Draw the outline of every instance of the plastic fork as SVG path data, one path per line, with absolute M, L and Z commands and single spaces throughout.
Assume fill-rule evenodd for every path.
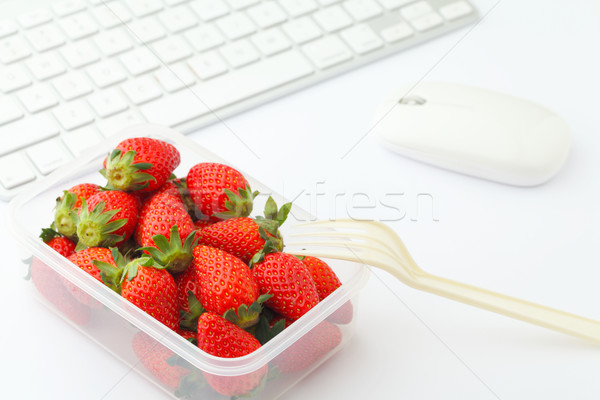
M 408 286 L 523 321 L 572 335 L 600 342 L 600 322 L 523 300 L 433 275 L 424 271 L 415 263 L 403 242 L 393 230 L 384 224 L 371 221 L 338 220 L 336 221 L 320 221 L 297 225 L 285 233 L 286 243 L 285 251 L 297 255 L 310 255 L 318 257 L 351 261 L 372 266 L 386 271 Z

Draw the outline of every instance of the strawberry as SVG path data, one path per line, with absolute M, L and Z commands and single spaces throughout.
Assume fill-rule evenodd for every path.
M 93 260 L 101 261 L 116 267 L 116 262 L 122 257 L 118 251 L 114 248 L 109 248 L 93 247 L 80 250 L 72 254 L 68 259 L 78 267 L 86 272 L 99 281 L 102 282 L 100 270 L 93 264 Z M 79 302 L 93 308 L 101 308 L 101 303 L 71 282 L 64 278 L 63 284 Z
M 181 272 L 187 268 L 192 259 L 191 249 L 195 243 L 195 234 L 193 222 L 184 205 L 178 193 L 166 190 L 158 193 L 149 198 L 142 206 L 135 232 L 135 239 L 142 248 L 173 273 Z
M 36 257 L 33 257 L 30 268 L 30 276 L 38 292 L 62 314 L 77 325 L 82 326 L 87 324 L 91 317 L 90 309 L 86 307 L 75 299 L 63 284 L 61 275 L 48 266 L 42 261 Z
M 100 269 L 104 283 L 123 297 L 171 329 L 177 329 L 179 320 L 177 298 L 177 287 L 173 278 L 164 268 L 149 257 L 141 257 L 125 264 L 122 260 L 117 260 L 117 268 L 102 261 L 93 261 L 94 265 Z
M 252 210 L 253 200 L 257 193 L 252 192 L 247 181 L 240 172 L 229 166 L 216 163 L 199 163 L 191 168 L 186 179 L 189 194 L 199 213 L 198 219 L 207 219 L 215 221 L 231 218 L 248 216 Z
M 118 144 L 105 161 L 105 167 L 99 172 L 107 178 L 109 188 L 126 191 L 134 191 L 138 190 L 148 192 L 156 190 L 166 182 L 180 162 L 180 154 L 174 146 L 166 142 L 156 139 L 140 137 L 126 139 Z
M 334 349 L 341 343 L 342 335 L 341 331 L 338 326 L 325 320 L 320 323 L 300 338 L 272 361 L 281 373 L 291 373 L 300 371 L 313 365 L 324 357 L 328 353 Z
M 315 257 L 305 256 L 306 257 L 298 257 L 310 272 L 316 287 L 319 294 L 319 299 L 323 300 L 339 287 L 341 286 L 341 282 L 335 273 L 327 263 Z M 340 324 L 347 324 L 353 319 L 353 308 L 352 303 L 349 301 L 342 305 L 339 309 L 333 312 L 327 319 L 332 322 Z
M 198 348 L 214 356 L 226 358 L 232 358 L 241 357 L 251 353 L 261 346 L 256 338 L 236 325 L 213 313 L 206 312 L 200 316 L 198 324 Z M 240 376 L 225 376 L 215 375 L 203 372 L 208 383 L 214 390 L 226 396 L 239 396 L 248 394 L 260 385 L 267 372 L 268 365 L 264 365 L 257 370 Z
M 53 226 L 59 233 L 69 238 L 74 239 L 76 235 L 76 222 L 71 213 L 80 209 L 83 199 L 87 199 L 102 189 L 97 185 L 89 183 L 85 183 L 83 184 L 76 185 L 65 191 L 62 197 L 57 199 Z
M 207 246 L 199 245 L 194 248 L 193 252 L 194 258 L 192 266 L 195 270 L 198 295 L 198 299 L 207 311 L 220 315 L 231 309 L 238 312 L 237 316 L 244 319 L 237 322 L 245 327 L 254 324 L 258 319 L 259 308 L 257 313 L 253 306 L 251 315 L 245 315 L 248 310 L 259 298 L 259 292 L 257 284 L 253 279 L 251 270 L 245 263 L 236 257 L 221 250 Z
M 79 215 L 72 213 L 73 218 L 77 221 L 77 235 L 79 239 L 78 249 L 89 247 L 106 247 L 118 245 L 124 242 L 132 235 L 137 223 L 137 216 L 139 208 L 139 203 L 136 197 L 128 193 L 120 191 L 102 191 L 90 197 L 86 205 L 86 199 L 82 200 L 82 206 Z
M 76 244 L 69 239 L 61 235 L 57 232 L 53 230 L 48 228 L 43 228 L 40 236 L 45 243 L 64 257 L 68 257 L 75 252 Z
M 178 364 L 170 365 L 168 360 L 176 354 L 143 332 L 139 331 L 133 338 L 132 343 L 133 350 L 137 357 L 144 366 L 155 378 L 166 386 L 171 389 L 177 389 L 182 379 L 191 373 L 190 369 L 187 369 Z
M 77 196 L 77 200 L 74 206 L 77 210 L 81 207 L 83 199 L 87 200 L 93 195 L 103 190 L 99 185 L 91 183 L 84 183 L 73 186 L 67 191 L 73 193 Z
M 319 295 L 316 287 L 309 272 L 301 261 L 291 254 L 277 252 L 266 254 L 263 260 L 255 264 L 252 269 L 253 277 L 258 284 L 260 293 L 264 294 L 268 293 L 274 295 L 264 303 L 272 309 L 288 319 L 295 320 L 302 316 L 319 302 Z
M 183 273 L 176 275 L 174 279 L 177 286 L 177 297 L 179 308 L 180 309 L 186 312 L 190 312 L 189 303 L 188 304 L 189 291 L 197 298 L 199 297 L 199 293 L 198 286 L 196 282 L 196 269 L 193 267 L 191 267 L 186 269 Z
M 283 251 L 283 242 L 278 229 L 286 219 L 292 203 L 285 204 L 279 211 L 274 201 L 270 196 L 265 206 L 265 217 L 258 217 L 254 219 L 246 217 L 233 218 L 217 222 L 204 228 L 198 233 L 198 243 L 221 249 L 241 259 L 246 263 L 250 263 L 254 255 L 268 246 L 267 251 Z

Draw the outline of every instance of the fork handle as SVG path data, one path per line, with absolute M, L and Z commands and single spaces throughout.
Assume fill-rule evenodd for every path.
M 530 302 L 447 279 L 429 274 L 425 274 L 418 277 L 416 288 L 460 302 L 550 329 L 596 341 L 600 341 L 600 322 Z

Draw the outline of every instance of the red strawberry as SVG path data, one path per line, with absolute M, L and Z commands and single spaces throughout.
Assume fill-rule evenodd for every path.
M 327 263 L 315 257 L 306 256 L 300 258 L 302 262 L 310 272 L 318 292 L 321 301 L 341 286 L 341 282 L 335 273 Z M 328 318 L 329 321 L 341 324 L 347 324 L 353 319 L 353 310 L 352 303 L 349 301 L 342 305 L 339 309 L 332 313 Z
M 87 199 L 102 189 L 97 185 L 89 183 L 83 183 L 85 184 L 76 185 L 64 192 L 63 196 L 57 200 L 53 225 L 56 230 L 63 235 L 70 238 L 74 238 L 76 234 L 76 221 L 71 213 L 80 209 L 83 199 Z
M 174 194 L 167 190 L 158 193 L 149 198 L 142 206 L 135 233 L 135 239 L 142 247 L 162 265 L 166 266 L 170 272 L 176 273 L 185 270 L 192 260 L 191 250 L 194 244 L 195 237 L 191 235 L 194 230 L 194 224 L 184 205 L 178 193 Z
M 188 267 L 183 273 L 179 274 L 174 278 L 177 286 L 177 296 L 179 307 L 182 310 L 186 312 L 190 312 L 188 301 L 189 294 L 190 290 L 196 298 L 199 298 L 199 293 L 198 286 L 196 282 L 196 269 L 193 267 Z
M 261 346 L 256 338 L 236 325 L 215 314 L 206 312 L 200 316 L 198 324 L 198 348 L 214 356 L 226 358 L 235 358 L 250 354 Z M 267 372 L 268 365 L 264 365 L 257 370 L 240 376 L 225 376 L 215 375 L 203 372 L 208 383 L 214 390 L 226 396 L 239 396 L 247 394 L 260 385 L 261 381 Z
M 102 190 L 100 186 L 96 184 L 88 183 L 82 183 L 84 184 L 79 184 L 72 187 L 67 191 L 73 193 L 77 196 L 77 200 L 74 206 L 77 209 L 81 207 L 83 199 L 88 200 L 92 196 Z
M 264 303 L 269 307 L 288 319 L 295 320 L 302 316 L 319 302 L 319 296 L 315 285 L 309 272 L 299 259 L 292 255 L 285 253 L 270 253 L 264 256 L 264 260 L 255 264 L 252 269 L 253 277 L 258 284 L 261 295 L 268 293 L 274 295 Z
M 192 266 L 196 272 L 196 282 L 198 286 L 198 299 L 206 310 L 221 315 L 231 309 L 238 311 L 242 305 L 249 307 L 258 300 L 259 294 L 258 287 L 252 276 L 250 268 L 238 258 L 221 250 L 206 246 L 195 246 L 193 253 L 194 257 Z M 238 315 L 249 319 L 239 323 L 251 325 L 258 319 L 258 314 L 249 316 Z
M 263 250 L 267 252 L 282 251 L 283 243 L 278 229 L 284 223 L 292 204 L 287 202 L 279 211 L 274 200 L 270 196 L 265 205 L 265 216 L 254 219 L 246 217 L 233 218 L 218 222 L 204 228 L 198 233 L 198 243 L 208 245 L 231 253 L 245 262 L 250 263 L 254 255 Z
M 33 257 L 30 269 L 30 276 L 36 288 L 58 311 L 76 324 L 80 326 L 87 324 L 91 316 L 90 309 L 86 307 L 75 299 L 63 284 L 62 276 L 36 257 Z
M 117 268 L 100 261 L 93 261 L 94 265 L 101 270 L 104 283 L 123 297 L 168 327 L 174 330 L 178 328 L 179 318 L 177 299 L 177 287 L 173 278 L 163 267 L 155 263 L 151 257 L 142 257 L 131 261 L 125 265 L 121 260 L 117 260 Z
M 173 145 L 157 139 L 139 137 L 126 139 L 119 143 L 106 160 L 105 168 L 100 171 L 108 180 L 108 186 L 117 190 L 130 191 L 140 190 L 150 192 L 162 186 L 168 179 L 180 162 L 180 153 Z
M 43 228 L 40 236 L 45 243 L 64 257 L 68 257 L 75 252 L 76 244 L 72 241 L 66 237 L 62 236 L 57 232 L 53 230 L 48 228 Z
M 295 342 L 288 348 L 275 358 L 273 362 L 281 373 L 291 373 L 300 371 L 311 366 L 320 360 L 328 353 L 337 347 L 341 342 L 342 334 L 338 326 L 327 321 L 323 321 Z
M 236 217 L 248 216 L 252 210 L 253 199 L 256 194 L 252 192 L 247 181 L 240 172 L 229 166 L 216 163 L 199 163 L 192 167 L 189 172 L 186 180 L 189 193 L 200 214 L 199 219 L 209 219 L 213 221 Z
M 137 216 L 139 208 L 139 203 L 137 198 L 131 194 L 120 191 L 102 191 L 90 197 L 87 203 L 83 199 L 83 204 L 79 215 L 74 217 L 77 221 L 77 235 L 79 239 L 78 248 L 91 247 L 105 247 L 118 245 L 124 242 L 133 234 L 137 221 Z
M 115 258 L 118 260 L 121 256 L 115 248 L 110 249 L 98 247 L 94 247 L 81 250 L 71 255 L 68 259 L 78 267 L 86 272 L 99 281 L 102 282 L 100 270 L 93 264 L 93 260 L 101 261 L 114 266 L 116 268 L 117 264 Z M 66 279 L 62 282 L 65 286 L 78 301 L 93 308 L 101 308 L 101 303 L 92 297 L 84 291 Z
M 192 372 L 178 364 L 170 365 L 168 360 L 176 354 L 143 332 L 138 332 L 134 337 L 132 341 L 132 347 L 137 357 L 148 371 L 157 379 L 162 383 L 171 389 L 177 389 L 182 379 Z

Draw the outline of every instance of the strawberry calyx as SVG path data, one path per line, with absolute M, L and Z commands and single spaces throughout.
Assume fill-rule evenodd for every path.
M 73 239 L 76 235 L 77 231 L 76 220 L 73 219 L 72 213 L 75 209 L 75 205 L 77 201 L 77 197 L 76 194 L 65 190 L 62 198 L 57 198 L 53 226 L 57 232 L 69 238 Z
M 150 257 L 146 256 L 135 259 L 128 262 L 119 252 L 117 248 L 112 247 L 110 249 L 117 267 L 103 261 L 95 260 L 92 261 L 93 265 L 100 269 L 102 281 L 110 288 L 114 291 L 120 294 L 123 282 L 126 280 L 130 281 L 136 277 L 140 267 L 150 267 L 158 269 L 164 269 L 165 267 L 155 262 L 155 260 Z
M 233 308 L 226 311 L 223 315 L 224 318 L 243 329 L 247 329 L 257 324 L 259 320 L 259 317 L 263 309 L 263 303 L 274 295 L 266 293 L 258 297 L 259 298 L 249 306 L 242 304 L 238 307 L 237 311 Z
M 146 252 L 161 265 L 165 266 L 168 271 L 172 273 L 177 273 L 182 272 L 189 266 L 192 261 L 193 257 L 192 251 L 197 241 L 196 230 L 192 231 L 187 237 L 182 246 L 182 242 L 177 225 L 172 225 L 170 232 L 170 241 L 164 235 L 160 234 L 154 235 L 152 239 L 156 247 L 148 246 L 139 248 L 139 250 Z
M 123 235 L 117 235 L 113 233 L 122 227 L 127 223 L 127 219 L 121 219 L 110 221 L 120 210 L 120 208 L 106 211 L 104 211 L 106 204 L 102 201 L 98 203 L 90 213 L 85 199 L 82 199 L 82 206 L 80 212 L 71 211 L 70 216 L 76 223 L 78 240 L 76 251 L 89 247 L 109 247 L 114 245 L 123 239 Z
M 212 216 L 222 220 L 231 218 L 246 217 L 252 212 L 254 198 L 260 193 L 257 191 L 253 192 L 248 184 L 244 189 L 240 188 L 237 193 L 229 189 L 225 188 L 223 190 L 227 197 L 227 199 L 224 204 L 227 211 L 216 213 Z
M 113 190 L 132 191 L 140 190 L 149 186 L 149 182 L 153 180 L 156 181 L 155 177 L 145 172 L 140 172 L 151 169 L 153 164 L 144 162 L 135 162 L 136 151 L 130 150 L 124 153 L 119 149 L 114 149 L 107 159 L 105 168 L 101 169 L 100 172 L 108 181 L 106 188 Z
M 291 209 L 292 202 L 285 203 L 282 207 L 278 209 L 276 202 L 270 195 L 265 204 L 264 216 L 256 216 L 255 221 L 259 227 L 258 231 L 261 238 L 265 243 L 262 249 L 253 256 L 250 261 L 250 267 L 257 263 L 261 262 L 266 254 L 282 251 L 284 246 L 282 235 L 279 230 L 280 226 L 284 223 Z
M 48 243 L 51 240 L 57 237 L 61 237 L 62 235 L 53 229 L 51 228 L 42 228 L 42 232 L 39 236 L 42 240 L 44 243 Z
M 205 310 L 203 306 L 200 302 L 195 296 L 191 290 L 188 293 L 188 306 L 190 311 L 180 310 L 180 329 L 196 332 L 198 327 L 198 320 L 201 314 L 205 312 Z

